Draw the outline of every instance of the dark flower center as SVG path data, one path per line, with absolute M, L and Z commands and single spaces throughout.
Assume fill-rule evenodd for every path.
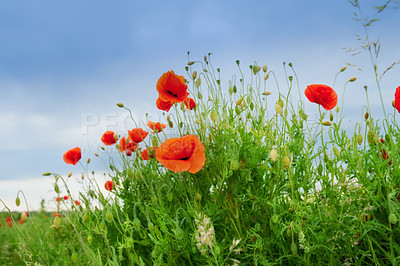
M 178 97 L 178 95 L 171 92 L 170 90 L 167 90 L 165 91 L 176 98 Z

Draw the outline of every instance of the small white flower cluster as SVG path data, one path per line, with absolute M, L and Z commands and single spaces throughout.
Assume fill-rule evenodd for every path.
M 240 243 L 241 239 L 233 239 L 232 244 L 229 249 L 230 252 L 234 251 L 236 254 L 240 254 L 241 249 L 242 250 L 241 248 L 237 248 L 235 249 L 236 246 Z
M 206 252 L 207 245 L 211 249 L 213 246 L 213 242 L 215 237 L 214 232 L 214 228 L 210 220 L 207 216 L 202 217 L 201 213 L 195 221 L 197 226 L 197 232 L 195 238 L 197 247 L 203 256 Z

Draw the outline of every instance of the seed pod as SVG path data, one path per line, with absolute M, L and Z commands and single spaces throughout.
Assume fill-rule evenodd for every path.
M 112 212 L 109 210 L 107 210 L 106 214 L 106 218 L 107 222 L 112 222 L 113 218 Z
M 120 108 L 123 108 L 125 106 L 121 103 L 117 103 L 116 105 Z
M 341 68 L 340 71 L 341 72 L 345 71 L 347 68 L 347 66 L 345 66 Z
M 364 115 L 365 120 L 367 120 L 369 117 L 369 113 L 367 111 Z
M 327 126 L 331 126 L 332 125 L 330 121 L 324 121 L 323 120 L 322 125 Z
M 262 70 L 263 68 L 263 72 L 267 72 L 268 68 L 268 66 L 267 65 L 263 65 Z
M 389 219 L 390 223 L 395 224 L 397 223 L 397 216 L 393 213 L 391 213 L 389 217 Z
M 290 167 L 290 162 L 291 164 L 289 156 L 286 155 L 283 160 L 283 162 L 285 169 L 289 169 Z
M 349 80 L 349 82 L 353 82 L 357 80 L 357 77 L 353 76 L 355 77 L 351 77 Z
M 60 193 L 59 187 L 56 183 L 54 186 L 54 190 L 57 194 Z
M 20 206 L 20 199 L 18 196 L 16 199 L 16 206 Z
M 362 143 L 363 138 L 361 134 L 358 134 L 357 137 L 357 142 L 360 146 Z
M 192 76 L 193 80 L 195 80 L 197 76 L 197 71 L 193 71 Z
M 270 154 L 270 158 L 272 162 L 275 162 L 277 160 L 278 154 L 276 150 L 277 149 L 272 149 L 274 150 L 271 150 Z
M 280 106 L 278 103 L 275 105 L 275 110 L 277 114 L 281 114 L 282 110 L 281 104 Z

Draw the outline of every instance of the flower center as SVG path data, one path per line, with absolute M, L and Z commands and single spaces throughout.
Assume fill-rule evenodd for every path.
M 170 90 L 167 90 L 165 91 L 176 98 L 178 97 L 178 95 L 171 92 Z

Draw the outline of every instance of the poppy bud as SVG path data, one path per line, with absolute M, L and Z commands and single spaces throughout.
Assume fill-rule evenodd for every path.
M 72 176 L 72 172 L 71 171 L 68 175 L 68 178 Z
M 397 223 L 397 216 L 393 213 L 391 213 L 389 217 L 389 219 L 390 223 L 395 224 Z
M 357 77 L 353 76 L 355 77 L 351 77 L 349 80 L 349 82 L 353 82 L 357 80 Z
M 96 153 L 93 154 L 97 157 L 98 157 L 100 156 Z
M 335 109 L 336 113 L 339 113 L 340 109 L 337 105 Z
M 201 201 L 202 198 L 201 194 L 197 193 L 195 194 L 195 198 L 197 201 Z
M 251 101 L 250 106 L 251 111 L 253 111 L 254 107 L 254 103 L 252 102 Z
M 357 142 L 360 146 L 362 143 L 363 138 L 361 134 L 358 134 L 357 137 Z
M 236 114 L 238 114 L 242 111 L 241 110 L 240 106 L 235 106 L 235 110 Z
M 395 99 L 393 99 L 392 102 L 392 106 L 395 107 Z
M 236 102 L 237 107 L 238 106 L 241 105 L 242 101 L 243 103 L 243 97 L 239 98 Z
M 345 71 L 347 68 L 347 66 L 345 66 L 341 68 L 340 71 L 341 72 Z
M 334 117 L 332 113 L 330 113 L 330 121 L 333 121 Z
M 60 226 L 61 222 L 61 218 L 59 216 L 55 216 L 53 225 L 54 225 L 55 228 L 58 228 Z
M 115 133 L 114 132 L 113 137 L 116 141 L 118 141 L 118 137 L 117 133 Z
M 232 89 L 233 93 L 236 93 L 237 91 L 237 87 L 235 84 Z
M 283 160 L 283 162 L 285 169 L 289 169 L 290 167 L 290 162 L 291 164 L 289 156 L 286 155 Z
M 72 263 L 73 262 L 75 262 L 75 264 L 78 260 L 78 256 L 76 252 L 73 252 L 71 256 Z
M 284 107 L 284 103 L 282 99 L 280 97 L 277 102 L 282 108 Z
M 297 255 L 297 246 L 293 241 L 291 244 L 291 250 L 293 254 L 293 255 Z
M 173 193 L 169 192 L 168 194 L 167 192 L 167 200 L 170 202 L 174 201 L 173 200 Z
M 213 109 L 210 113 L 210 119 L 211 119 L 213 123 L 215 123 L 217 119 L 217 112 L 214 110 Z
M 208 56 L 204 55 L 204 61 L 207 61 L 207 57 Z
M 267 80 L 269 77 L 269 73 L 266 73 L 264 76 L 264 80 Z
M 261 69 L 261 67 L 259 66 L 254 66 L 253 69 L 253 74 L 256 75 Z
M 197 71 L 193 71 L 192 76 L 193 80 L 195 80 L 197 76 Z
M 278 154 L 276 150 L 277 149 L 272 149 L 274 150 L 271 150 L 270 154 L 270 158 L 272 162 L 275 162 L 277 160 Z
M 148 223 L 148 229 L 151 231 L 155 230 L 154 229 L 154 225 L 150 220 Z
M 271 92 L 270 91 L 266 91 L 266 92 L 261 93 L 266 96 L 271 95 Z
M 89 157 L 87 160 L 87 164 L 89 164 L 91 160 L 90 159 Z
M 140 220 L 136 217 L 135 217 L 132 223 L 133 223 L 133 227 L 137 230 L 140 230 L 141 224 Z
M 268 66 L 267 65 L 263 65 L 262 70 L 263 68 L 263 72 L 267 72 Z
M 82 220 L 84 223 L 88 220 L 89 216 L 87 212 L 83 215 Z
M 331 126 L 332 125 L 330 121 L 323 121 L 321 124 L 325 126 Z
M 280 114 L 282 112 L 282 108 L 280 104 L 279 106 L 278 102 L 275 106 L 275 110 L 277 114 Z
M 201 83 L 201 81 L 200 77 L 198 77 L 195 82 L 195 85 L 197 88 L 200 87 Z
M 85 175 L 83 174 L 85 173 L 82 173 L 81 178 L 83 180 Z
M 233 160 L 232 162 L 231 160 L 231 170 L 235 171 L 239 169 L 240 165 L 240 164 L 237 160 Z
M 153 137 L 152 140 L 152 144 L 154 147 L 158 147 L 159 146 L 158 139 L 155 137 Z
M 27 216 L 25 212 L 22 212 L 21 214 L 21 218 L 22 222 L 26 222 Z
M 194 64 L 194 61 L 190 61 L 186 64 L 190 66 Z
M 52 174 L 50 172 L 46 172 L 41 175 L 45 176 L 50 176 Z
M 125 106 L 121 103 L 117 103 L 116 105 L 120 108 L 123 108 Z
M 336 156 L 337 157 L 341 156 L 340 155 L 340 153 L 337 147 L 336 146 L 332 146 L 334 147 L 332 148 L 334 153 Z
M 60 193 L 59 187 L 56 183 L 54 186 L 54 190 L 56 193 Z
M 173 128 L 173 123 L 170 119 L 170 121 L 168 121 L 169 127 L 172 128 Z
M 274 214 L 271 219 L 273 223 L 277 223 L 278 221 L 278 216 L 275 214 Z
M 365 120 L 367 120 L 369 117 L 369 113 L 367 111 L 364 115 Z
M 93 238 L 90 234 L 87 238 L 87 240 L 90 244 L 93 240 Z
M 233 88 L 231 87 L 229 87 L 228 92 L 230 96 L 233 94 Z
M 367 134 L 367 139 L 369 144 L 373 143 L 374 141 L 374 139 L 375 135 L 373 131 L 369 130 Z
M 112 212 L 109 210 L 106 212 L 106 218 L 107 222 L 112 222 L 113 218 Z
M 167 118 L 167 121 L 170 121 L 171 117 L 169 113 L 166 118 Z

